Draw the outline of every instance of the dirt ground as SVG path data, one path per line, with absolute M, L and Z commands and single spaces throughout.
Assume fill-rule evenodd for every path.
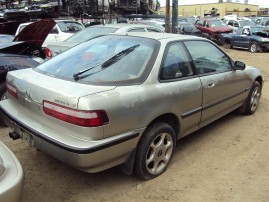
M 113 202 L 124 201 L 167 201 L 184 202 L 201 201 L 205 202 L 218 201 L 269 202 L 269 112 L 269 83 L 265 82 L 259 108 L 253 116 L 245 116 L 234 113 L 229 114 L 214 123 L 183 139 L 178 141 L 176 151 L 168 170 L 158 178 L 146 182 L 138 180 L 135 176 L 126 176 L 122 174 L 115 168 L 100 173 L 92 174 L 84 173 L 68 166 L 43 153 L 27 147 L 22 140 L 13 141 L 8 136 L 9 128 L 0 128 L 0 139 L 11 148 L 20 161 L 25 173 L 24 187 L 21 199 L 22 202 L 59 202 L 63 201 L 72 202 L 87 202 L 91 201 L 104 202 L 109 201 Z M 269 81 L 269 53 L 259 53 L 253 54 L 246 51 L 225 49 L 227 53 L 235 60 L 239 60 L 262 69 L 265 80 Z

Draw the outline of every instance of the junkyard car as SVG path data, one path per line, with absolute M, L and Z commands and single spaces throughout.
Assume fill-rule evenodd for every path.
M 257 109 L 263 84 L 263 80 L 260 70 L 253 67 L 246 66 L 243 62 L 235 62 L 211 41 L 200 37 L 160 33 L 129 33 L 124 35 L 112 35 L 100 36 L 82 43 L 43 63 L 35 68 L 8 72 L 7 79 L 8 99 L 0 101 L 0 113 L 3 119 L 13 130 L 10 136 L 14 139 L 25 137 L 30 138 L 36 147 L 58 159 L 78 169 L 88 172 L 97 172 L 121 164 L 125 171 L 130 174 L 133 168 L 138 177 L 142 179 L 151 179 L 163 173 L 166 169 L 173 155 L 177 140 L 193 132 L 232 111 L 237 110 L 245 114 L 253 114 Z
M 84 41 L 86 41 L 98 35 L 106 34 L 111 33 L 117 33 L 124 34 L 130 32 L 158 32 L 163 33 L 163 30 L 157 28 L 152 26 L 140 24 L 108 24 L 104 25 L 97 25 L 91 26 L 77 33 L 65 40 L 59 43 L 51 43 L 47 45 L 49 55 L 46 56 L 54 56 L 78 44 Z
M 0 141 L 0 201 L 7 202 L 15 202 L 19 201 L 23 185 L 23 170 L 20 163 L 16 157 L 9 148 Z
M 237 31 L 239 27 L 250 26 L 255 26 L 255 24 L 252 20 L 248 19 L 250 20 L 242 19 L 231 19 L 227 20 L 226 24 L 233 29 L 233 32 L 234 34 L 238 32 Z
M 222 34 L 220 38 L 221 43 L 230 48 L 237 48 L 246 49 L 250 51 L 251 52 L 257 52 L 268 51 L 269 49 L 269 29 L 265 27 L 258 26 L 254 27 L 246 26 L 245 27 L 241 27 L 238 29 L 236 34 Z
M 219 42 L 220 34 L 223 33 L 232 33 L 233 29 L 228 26 L 220 19 L 212 18 L 204 18 L 196 21 L 195 25 L 197 29 L 199 29 L 202 33 L 203 36 L 213 41 L 218 43 Z
M 85 28 L 83 24 L 74 20 L 55 20 L 56 24 L 55 25 L 50 31 L 50 32 L 47 36 L 47 37 L 43 43 L 43 45 L 46 45 L 50 43 L 57 43 L 61 42 L 70 37 L 77 32 L 78 32 Z M 17 30 L 15 35 L 17 35 L 28 25 L 32 23 L 30 22 L 26 23 L 24 23 L 20 24 Z

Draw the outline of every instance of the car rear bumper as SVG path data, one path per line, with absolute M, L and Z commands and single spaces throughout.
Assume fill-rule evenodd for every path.
M 146 128 L 134 130 L 104 139 L 91 141 L 81 139 L 65 134 L 59 134 L 59 132 L 53 130 L 47 126 L 37 127 L 33 124 L 36 120 L 31 120 L 31 116 L 27 116 L 27 112 L 23 111 L 23 107 L 20 109 L 14 109 L 7 100 L 1 102 L 0 107 L 0 115 L 2 119 L 13 131 L 16 134 L 24 140 L 26 135 L 30 143 L 39 149 L 65 163 L 80 170 L 91 173 L 98 172 L 125 162 L 132 151 L 135 149 L 140 136 Z
M 23 184 L 23 170 L 20 163 L 14 154 L 10 151 L 8 147 L 6 147 L 1 141 L 0 144 L 0 156 L 3 162 L 3 164 L 5 168 L 5 170 L 2 176 L 0 176 L 0 201 L 5 201 L 12 202 L 19 201 L 21 195 Z

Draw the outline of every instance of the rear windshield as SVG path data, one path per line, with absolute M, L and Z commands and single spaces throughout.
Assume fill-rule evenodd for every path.
M 119 29 L 118 28 L 106 27 L 90 27 L 88 28 L 87 28 L 78 33 L 77 33 L 66 40 L 67 42 L 78 43 L 88 40 L 98 35 L 106 34 L 108 33 L 112 33 L 117 32 L 115 31 Z
M 147 77 L 152 67 L 157 55 L 159 48 L 159 42 L 155 40 L 138 37 L 109 35 L 107 36 L 98 37 L 78 45 L 60 54 L 35 68 L 35 70 L 46 75 L 72 81 L 77 82 L 95 85 L 129 85 L 142 83 Z M 89 68 L 91 69 L 81 74 L 75 79 L 73 75 Z M 105 65 L 104 62 L 118 54 L 119 55 Z M 126 51 L 120 55 L 119 53 L 123 51 Z

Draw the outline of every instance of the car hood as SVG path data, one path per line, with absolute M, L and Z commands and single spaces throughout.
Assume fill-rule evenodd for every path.
M 49 33 L 55 25 L 57 23 L 52 19 L 44 19 L 30 24 L 23 29 L 14 39 L 13 41 L 15 42 L 20 41 L 26 41 L 32 44 L 34 44 L 41 47 Z
M 76 82 L 64 80 L 48 76 L 40 73 L 31 68 L 32 69 L 27 69 L 9 72 L 6 79 L 7 83 L 11 85 L 16 88 L 19 95 L 19 101 L 23 106 L 27 100 L 30 108 L 32 103 L 33 105 L 38 104 L 42 105 L 43 101 L 45 100 L 65 106 L 71 108 L 77 109 L 79 99 L 82 97 L 106 91 L 112 90 L 116 88 L 116 86 L 94 86 L 85 84 L 81 84 Z

